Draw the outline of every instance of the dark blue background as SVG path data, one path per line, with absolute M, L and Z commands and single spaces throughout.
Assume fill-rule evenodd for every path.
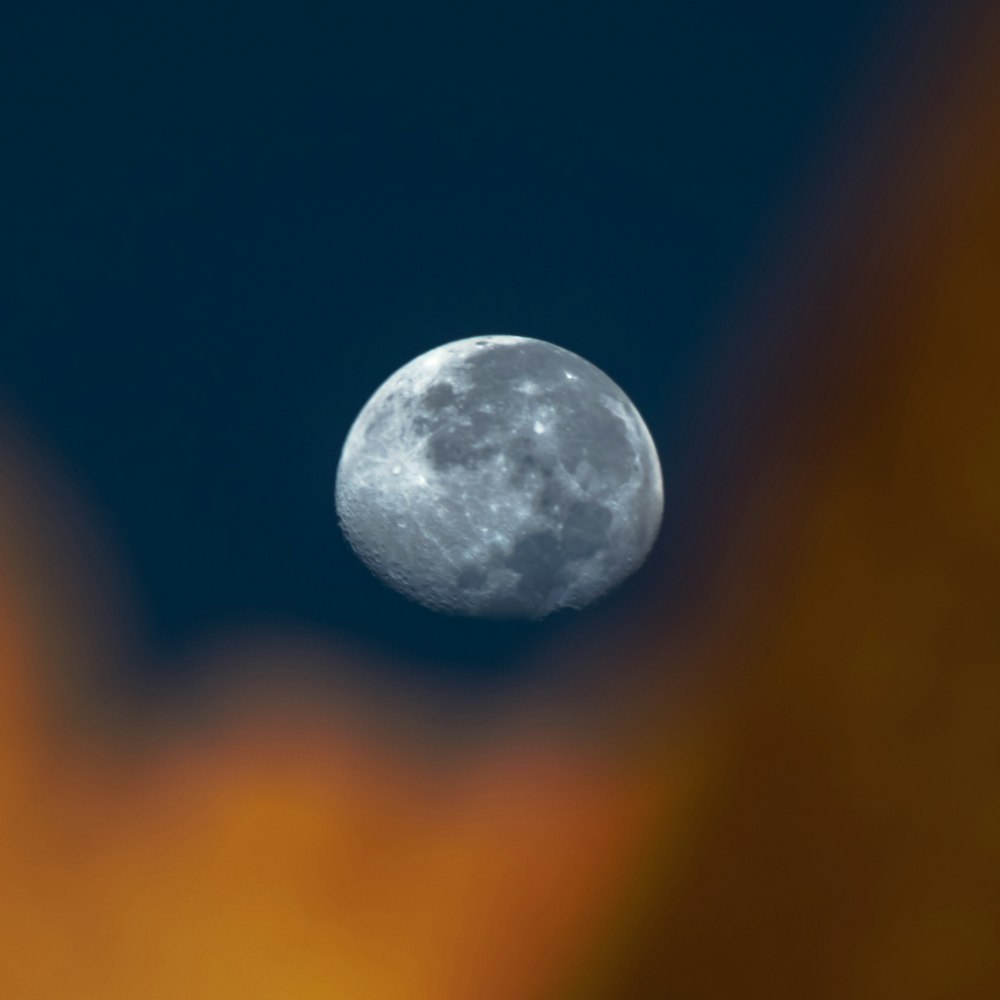
M 239 6 L 140 13 L 123 4 L 36 5 L 0 42 L 5 90 L 6 240 L 10 247 L 0 337 L 0 392 L 98 504 L 118 535 L 153 642 L 169 653 L 212 628 L 262 622 L 332 629 L 425 665 L 495 670 L 545 628 L 566 628 L 567 615 L 539 627 L 454 621 L 409 604 L 377 583 L 347 549 L 334 519 L 332 489 L 340 445 L 360 407 L 383 379 L 416 354 L 446 341 L 485 332 L 514 332 L 550 340 L 586 356 L 622 385 L 647 419 L 660 449 L 669 495 L 684 498 L 699 391 L 724 342 L 722 318 L 743 285 L 838 102 L 875 44 L 889 0 L 661 4 L 637 11 L 467 6 L 463 12 L 367 7 L 366 13 Z M 682 561 L 685 505 L 669 506 L 657 559 Z M 629 584 L 608 604 L 629 599 Z

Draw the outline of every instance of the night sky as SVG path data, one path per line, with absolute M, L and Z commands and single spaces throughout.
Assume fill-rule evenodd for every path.
M 743 293 L 893 5 L 886 0 L 768 2 L 660 4 L 639 10 L 518 10 L 508 4 L 437 13 L 422 6 L 289 11 L 285 6 L 164 6 L 154 14 L 118 4 L 34 4 L 0 43 L 6 106 L 4 234 L 12 252 L 4 273 L 0 341 L 0 400 L 82 491 L 115 545 L 160 665 L 212 631 L 250 623 L 290 624 L 330 632 L 423 668 L 465 678 L 502 674 L 543 632 L 574 627 L 575 611 L 540 624 L 482 623 L 432 614 L 384 588 L 350 552 L 336 524 L 332 495 L 336 463 L 349 425 L 378 384 L 413 356 L 447 341 L 483 333 L 514 333 L 549 340 L 585 356 L 623 386 L 647 421 L 660 451 L 668 500 L 657 563 L 682 576 L 700 432 L 713 363 L 735 333 L 725 320 Z M 643 587 L 643 572 L 587 615 L 610 614 Z

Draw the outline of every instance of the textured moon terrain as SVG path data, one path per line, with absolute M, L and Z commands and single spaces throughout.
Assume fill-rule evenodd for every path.
M 562 607 L 582 608 L 620 583 L 641 565 L 658 535 L 663 506 L 662 476 L 656 450 L 646 425 L 628 397 L 608 376 L 578 355 L 547 342 L 518 336 L 492 335 L 456 341 L 431 350 L 403 366 L 378 389 L 359 414 L 346 439 L 337 472 L 336 503 L 340 524 L 352 548 L 376 575 L 399 592 L 435 610 L 495 618 L 541 618 Z

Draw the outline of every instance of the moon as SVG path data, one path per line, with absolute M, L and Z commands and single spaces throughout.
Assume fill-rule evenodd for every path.
M 489 335 L 453 341 L 424 353 L 395 372 L 368 400 L 348 433 L 337 469 L 335 497 L 339 522 L 352 549 L 377 577 L 399 592 L 433 610 L 471 616 L 540 619 L 561 608 L 583 608 L 621 583 L 643 563 L 658 534 L 663 510 L 662 474 L 654 442 L 641 416 L 625 393 L 602 371 L 578 355 L 546 341 L 511 335 Z

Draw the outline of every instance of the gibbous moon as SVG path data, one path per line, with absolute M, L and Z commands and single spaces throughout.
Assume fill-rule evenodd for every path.
M 582 608 L 623 581 L 642 564 L 658 534 L 663 508 L 662 476 L 655 446 L 643 420 L 625 393 L 604 373 L 578 355 L 547 342 L 525 337 L 492 335 L 453 341 L 421 355 L 392 374 L 365 405 L 347 436 L 337 471 L 336 506 L 341 526 L 353 550 L 381 580 L 404 595 L 432 609 L 471 616 L 539 619 L 560 608 Z

